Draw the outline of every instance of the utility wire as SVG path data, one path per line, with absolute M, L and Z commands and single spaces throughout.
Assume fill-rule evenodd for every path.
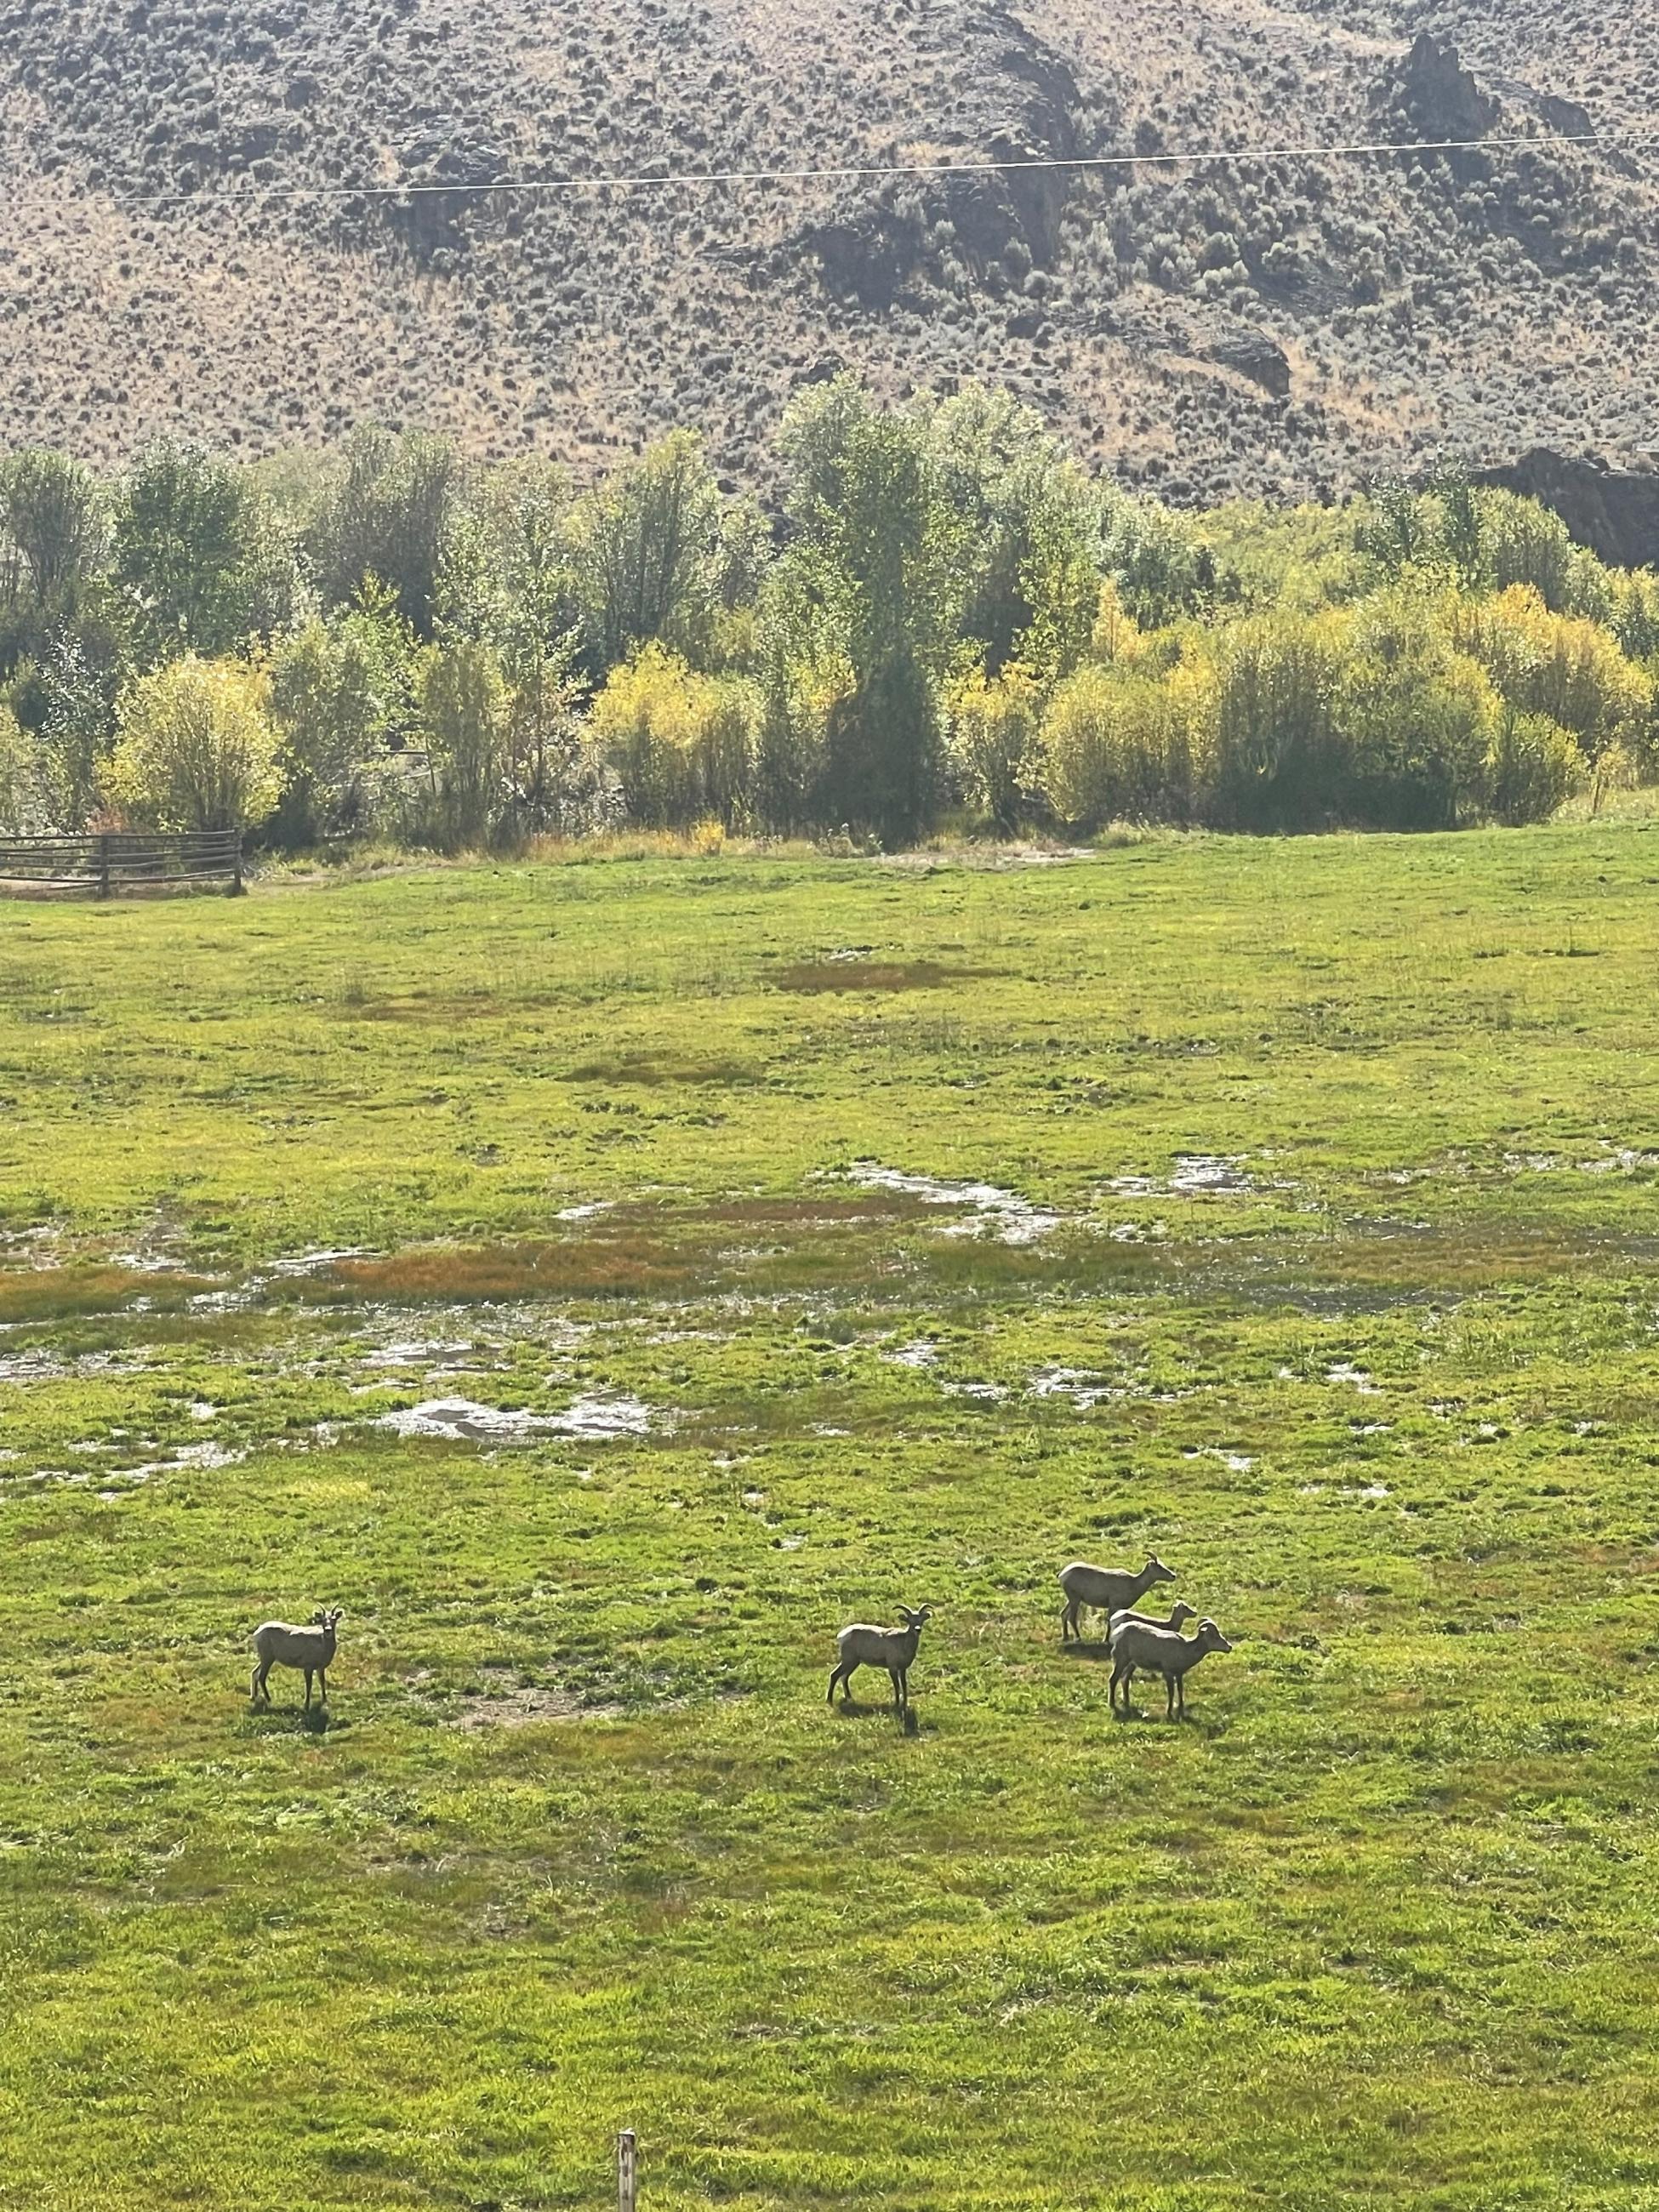
M 1644 130 L 1574 134 L 1541 133 L 1410 142 L 1369 141 L 1237 149 L 1216 148 L 1088 156 L 1034 156 L 925 163 L 867 164 L 685 172 L 593 173 L 482 182 L 285 185 L 259 184 L 211 193 L 179 189 L 151 193 L 114 191 L 109 196 L 119 205 L 136 206 L 185 204 L 208 207 L 250 202 L 416 198 L 424 196 L 568 193 L 582 190 L 657 191 L 683 188 L 1050 172 L 1085 173 L 1230 162 L 1259 164 L 1285 160 L 1437 154 L 1519 148 L 1594 147 L 1651 143 L 1659 135 L 1659 126 Z

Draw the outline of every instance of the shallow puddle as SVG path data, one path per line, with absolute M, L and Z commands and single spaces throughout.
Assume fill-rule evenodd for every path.
M 1173 1195 L 1249 1195 L 1257 1188 L 1254 1179 L 1243 1172 L 1243 1156 L 1190 1155 L 1176 1155 L 1170 1175 L 1164 1179 L 1138 1174 L 1125 1174 L 1109 1179 L 1104 1188 L 1115 1195 L 1139 1197 Z
M 526 1409 L 492 1407 L 463 1397 L 435 1399 L 381 1415 L 375 1425 L 407 1437 L 498 1444 L 530 1442 L 540 1436 L 558 1435 L 601 1441 L 621 1437 L 641 1437 L 650 1432 L 653 1420 L 652 1411 L 638 1400 L 624 1395 L 595 1395 L 579 1398 L 559 1414 L 536 1413 Z
M 971 1218 L 951 1225 L 947 1234 L 992 1234 L 1005 1243 L 1021 1244 L 1035 1241 L 1062 1226 L 1063 1215 L 1041 1209 L 1018 1194 L 988 1183 L 953 1182 L 898 1170 L 872 1161 L 860 1161 L 848 1169 L 848 1179 L 862 1188 L 880 1190 L 918 1200 L 922 1204 L 964 1209 Z
M 1085 1412 L 1101 1403 L 1121 1398 L 1128 1395 L 1122 1388 L 1112 1384 L 1097 1371 L 1054 1366 L 1036 1370 L 1028 1382 L 1027 1395 L 1037 1398 L 1064 1398 Z

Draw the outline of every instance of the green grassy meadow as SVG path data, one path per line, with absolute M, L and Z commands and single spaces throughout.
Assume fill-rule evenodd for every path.
M 616 2127 L 639 2129 L 644 2209 L 904 2206 L 913 2212 L 1658 2207 L 1659 1006 L 1659 824 L 1449 837 L 1146 842 L 1053 866 L 715 858 L 443 869 L 206 902 L 0 908 L 0 2201 L 21 2212 L 604 2206 Z M 1134 1564 L 1152 1546 L 1237 1644 L 1194 1673 L 1184 1727 L 1143 1682 L 1139 1720 L 1113 1722 L 1099 1650 L 1061 1651 L 1056 1570 L 1073 1556 Z M 907 1734 L 866 1672 L 850 1715 L 823 1702 L 838 1626 L 929 1601 Z M 252 1626 L 346 1608 L 325 1717 L 278 1671 L 270 1712 L 249 1707 Z

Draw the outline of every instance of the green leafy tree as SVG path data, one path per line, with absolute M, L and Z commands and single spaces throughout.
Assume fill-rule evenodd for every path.
M 10 604 L 25 593 L 37 609 L 70 610 L 102 560 L 107 523 L 104 489 L 85 465 L 58 453 L 30 449 L 0 460 L 0 596 Z
M 912 842 L 932 818 L 940 788 L 939 685 L 958 651 L 965 526 L 945 492 L 925 423 L 913 416 L 882 413 L 850 377 L 798 398 L 786 417 L 781 441 L 788 476 L 787 507 L 797 539 L 789 556 L 806 599 L 835 636 L 849 672 L 848 687 L 829 710 L 821 799 L 830 819 L 874 834 L 890 845 Z
M 235 470 L 196 447 L 161 442 L 142 455 L 117 488 L 112 526 L 112 580 L 129 617 L 139 662 L 151 664 L 182 654 L 223 655 L 247 636 L 246 489 Z
M 187 831 L 239 829 L 260 823 L 274 811 L 282 793 L 278 736 L 270 715 L 270 685 L 264 672 L 243 661 L 206 661 L 191 653 L 134 681 L 120 700 L 118 741 L 102 778 L 106 797 L 132 820 L 160 829 Z
M 1156 501 L 1110 492 L 1103 497 L 1100 556 L 1103 568 L 1115 583 L 1124 608 L 1144 628 L 1161 628 L 1182 617 L 1208 613 L 1224 594 L 1212 549 L 1193 524 Z
M 994 676 L 1016 658 L 1042 683 L 1051 683 L 1076 665 L 1087 643 L 1101 581 L 1099 501 L 1078 469 L 1067 460 L 1036 411 L 1003 393 L 972 383 L 926 412 L 928 438 L 942 492 L 963 524 L 963 556 L 969 570 L 961 619 L 963 635 L 981 646 L 987 670 Z
M 496 649 L 509 690 L 505 763 L 512 826 L 520 833 L 549 830 L 563 835 L 592 817 L 597 793 L 580 710 L 586 689 L 578 667 L 582 636 L 563 532 L 568 510 L 562 477 L 544 465 L 531 465 L 502 473 L 491 487 L 488 526 L 489 559 L 475 562 L 475 574 L 495 580 L 477 588 L 477 620 Z
M 615 666 L 644 642 L 658 641 L 696 664 L 707 659 L 726 574 L 720 495 L 697 436 L 677 430 L 635 460 L 619 468 L 572 508 L 565 535 L 590 660 L 596 672 Z
M 420 639 L 430 639 L 436 626 L 441 576 L 464 482 L 459 458 L 448 439 L 415 430 L 397 437 L 378 428 L 364 428 L 353 435 L 338 475 L 325 492 L 303 535 L 305 549 L 326 605 L 338 608 L 357 601 L 367 580 L 376 579 L 394 594 L 400 614 Z

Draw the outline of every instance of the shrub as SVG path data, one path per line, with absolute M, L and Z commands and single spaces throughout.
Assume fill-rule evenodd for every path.
M 363 834 L 373 828 L 383 794 L 390 740 L 405 727 L 410 708 L 412 642 L 396 615 L 384 609 L 380 614 L 361 611 L 336 622 L 314 621 L 277 648 L 271 668 L 272 714 L 282 738 L 285 785 L 281 834 L 289 843 L 304 846 L 319 836 Z
M 448 647 L 430 647 L 421 660 L 417 687 L 420 725 L 427 748 L 431 786 L 436 803 L 440 840 L 453 848 L 487 842 L 499 824 L 507 794 L 505 765 L 507 692 L 494 651 L 477 640 L 462 640 Z
M 0 829 L 13 834 L 37 834 L 56 827 L 46 802 L 38 743 L 26 732 L 9 707 L 0 704 Z
M 988 677 L 977 671 L 952 686 L 946 697 L 947 751 L 953 782 L 961 798 L 976 813 L 1005 832 L 1015 827 L 1035 742 L 1038 717 L 1037 688 L 1029 672 L 1018 663 L 1006 666 L 1000 676 Z
M 1214 671 L 1202 660 L 1185 661 L 1162 681 L 1133 671 L 1086 664 L 1056 690 L 1042 725 L 1036 785 L 1060 820 L 1078 829 L 1094 830 L 1117 817 L 1188 822 L 1202 811 L 1211 783 L 1218 700 Z
M 1655 687 L 1647 674 L 1625 658 L 1613 634 L 1591 620 L 1551 613 L 1540 592 L 1530 586 L 1516 584 L 1491 600 L 1468 605 L 1459 622 L 1459 641 L 1487 672 L 1505 703 L 1522 715 L 1542 715 L 1575 735 L 1589 757 L 1628 737 L 1639 740 L 1653 709 Z
M 1229 823 L 1248 828 L 1310 828 L 1340 817 L 1348 786 L 1348 762 L 1336 711 L 1347 631 L 1342 617 L 1282 612 L 1249 618 L 1226 629 L 1217 641 L 1217 776 L 1218 801 Z
M 1546 716 L 1505 709 L 1485 762 L 1487 805 L 1497 820 L 1516 825 L 1547 819 L 1582 785 L 1585 775 L 1585 760 L 1571 733 Z
M 754 685 L 740 678 L 704 677 L 662 645 L 653 642 L 613 672 L 593 702 L 592 725 L 595 738 L 618 778 L 629 817 L 646 828 L 684 828 L 709 817 L 732 829 L 744 814 L 761 718 L 761 698 Z
M 1346 755 L 1346 787 L 1340 800 L 1342 818 L 1355 823 L 1404 830 L 1450 827 L 1485 806 L 1485 761 L 1501 713 L 1500 702 L 1482 668 L 1453 644 L 1447 595 L 1408 589 L 1379 592 L 1353 609 L 1335 704 L 1335 720 Z
M 261 823 L 274 811 L 282 793 L 277 735 L 270 716 L 270 683 L 263 670 L 235 660 L 205 661 L 189 654 L 131 684 L 119 702 L 116 746 L 103 775 L 107 798 L 133 820 L 163 830 L 237 830 Z

